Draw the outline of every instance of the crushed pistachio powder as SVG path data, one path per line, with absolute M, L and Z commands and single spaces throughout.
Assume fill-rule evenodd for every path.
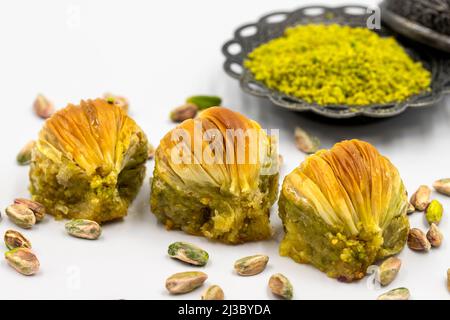
M 382 37 L 370 30 L 360 27 L 341 26 L 336 24 L 328 25 L 312 25 L 299 26 L 287 29 L 284 35 L 260 46 L 250 53 L 244 65 L 253 73 L 255 79 L 263 83 L 270 88 L 301 99 L 309 103 L 315 103 L 322 105 L 344 104 L 354 106 L 391 103 L 405 100 L 409 97 L 427 90 L 431 82 L 430 72 L 424 68 L 420 62 L 414 62 L 393 37 Z

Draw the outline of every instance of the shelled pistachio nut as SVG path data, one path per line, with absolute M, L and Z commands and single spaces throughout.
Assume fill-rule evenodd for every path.
M 212 285 L 206 289 L 202 295 L 202 300 L 224 300 L 224 293 L 222 289 L 217 285 Z
M 429 204 L 430 200 L 431 190 L 428 186 L 424 185 L 423 185 L 418 188 L 418 189 L 412 196 L 410 200 L 410 203 L 419 211 L 425 211 L 425 210 Z
M 293 298 L 293 287 L 290 281 L 283 275 L 279 273 L 272 275 L 270 279 L 269 280 L 269 287 L 272 293 L 276 295 L 285 299 L 290 300 Z
M 188 119 L 192 119 L 196 116 L 198 111 L 198 107 L 195 105 L 191 103 L 186 103 L 188 104 L 183 105 L 172 110 L 170 114 L 170 119 L 174 122 L 178 122 L 176 123 L 182 122 Z
M 30 209 L 34 213 L 36 220 L 36 222 L 39 222 L 43 220 L 46 214 L 46 210 L 44 206 L 40 203 L 35 201 L 23 198 L 16 198 L 14 201 L 15 204 L 24 205 Z
M 435 223 L 432 223 L 429 230 L 428 231 L 426 236 L 432 247 L 440 247 L 441 243 L 442 245 L 443 236 L 441 232 Z
M 13 204 L 9 206 L 8 206 L 5 211 L 10 220 L 14 223 L 20 227 L 27 229 L 31 228 L 36 222 L 36 218 L 34 212 L 26 206 L 22 204 Z
M 129 103 L 128 99 L 122 96 L 113 95 L 112 93 L 105 93 L 103 96 L 103 97 L 108 103 L 119 107 L 125 111 L 127 114 L 129 110 Z
M 92 240 L 98 239 L 100 236 L 102 231 L 100 226 L 97 222 L 89 220 L 83 219 L 73 219 L 65 224 L 65 228 L 68 233 L 72 236 L 79 238 L 85 239 Z
M 207 279 L 209 277 L 205 273 L 201 272 L 194 272 L 190 271 L 192 272 L 187 272 L 177 273 L 169 277 L 166 281 L 166 288 L 170 293 L 175 294 L 181 294 L 190 292 L 201 286 Z
M 4 240 L 5 244 L 9 250 L 11 250 L 17 248 L 26 248 L 31 249 L 32 247 L 31 242 L 24 236 L 19 232 L 14 230 L 7 230 L 4 236 Z
M 426 210 L 426 218 L 429 224 L 431 225 L 432 223 L 439 224 L 442 218 L 444 210 L 442 205 L 438 200 L 435 200 L 431 201 Z
M 383 287 L 388 285 L 394 280 L 398 273 L 400 269 L 401 265 L 401 260 L 395 257 L 391 257 L 386 260 L 380 265 L 379 272 L 379 277 L 380 283 Z
M 410 203 L 408 203 L 408 205 L 407 214 L 409 215 L 415 212 L 416 210 L 416 208 Z
M 406 288 L 398 288 L 390 291 L 379 296 L 378 299 L 379 300 L 409 300 L 410 296 L 410 293 L 408 289 Z
M 36 256 L 30 249 L 26 248 L 16 248 L 12 250 L 5 253 L 5 257 L 9 265 L 13 268 L 18 272 L 24 275 L 32 275 L 38 272 L 40 264 Z
M 310 154 L 314 153 L 319 149 L 320 145 L 320 141 L 318 138 L 311 135 L 308 132 L 298 127 L 295 130 L 295 143 L 297 148 L 301 151 L 305 153 Z
M 221 98 L 217 96 L 197 95 L 198 96 L 193 96 L 188 98 L 185 102 L 193 104 L 197 106 L 199 110 L 204 110 L 208 108 L 213 107 L 220 106 L 222 102 Z
M 269 260 L 269 257 L 265 255 L 253 255 L 255 256 L 250 256 L 242 258 L 236 261 L 234 267 L 237 273 L 242 276 L 252 276 L 261 273 L 265 269 L 267 264 Z
M 407 242 L 408 247 L 413 250 L 418 251 L 429 251 L 431 247 L 431 245 L 426 236 L 420 229 L 414 228 L 409 231 Z
M 30 141 L 24 146 L 22 148 L 19 152 L 16 157 L 16 160 L 18 164 L 23 166 L 28 165 L 31 161 L 32 155 L 32 151 L 35 145 L 35 141 L 31 140 L 33 141 Z
M 53 114 L 55 110 L 53 104 L 46 97 L 41 94 L 38 94 L 33 104 L 33 108 L 36 115 L 44 119 L 48 118 Z
M 208 253 L 204 250 L 192 244 L 184 242 L 175 242 L 169 246 L 168 251 L 168 255 L 171 257 L 192 265 L 203 266 L 207 264 L 209 257 Z
M 444 178 L 446 179 L 441 179 L 434 182 L 433 186 L 437 192 L 447 196 L 450 196 L 450 178 Z

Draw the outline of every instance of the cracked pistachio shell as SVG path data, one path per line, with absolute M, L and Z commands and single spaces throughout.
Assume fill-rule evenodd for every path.
M 166 281 L 166 288 L 170 293 L 175 294 L 181 294 L 190 292 L 201 286 L 207 279 L 209 277 L 205 273 L 201 272 L 183 272 L 181 273 L 177 273 L 169 277 Z
M 401 265 L 401 260 L 395 257 L 391 257 L 384 261 L 380 266 L 379 272 L 380 282 L 382 286 L 386 286 L 388 285 L 394 280 L 398 273 L 400 269 Z
M 293 287 L 290 281 L 284 275 L 277 273 L 279 274 L 276 274 L 272 275 L 269 281 L 269 287 L 273 294 L 274 294 L 285 299 L 290 300 L 293 298 Z
M 207 264 L 209 257 L 208 253 L 204 250 L 192 244 L 184 242 L 175 242 L 169 246 L 168 251 L 169 256 L 189 264 L 199 266 L 203 266 Z
M 255 255 L 253 256 L 245 257 L 240 259 L 236 261 L 234 266 L 235 270 L 239 275 L 244 276 L 252 276 L 261 273 L 265 269 L 267 264 L 269 260 L 269 257 L 265 255 Z
M 408 289 L 406 288 L 398 288 L 390 291 L 379 296 L 378 299 L 379 300 L 409 300 L 410 296 L 410 293 Z
M 5 253 L 5 258 L 10 266 L 20 273 L 24 275 L 32 275 L 38 272 L 40 264 L 36 256 L 30 249 L 26 248 L 16 248 L 12 250 Z
M 31 242 L 24 236 L 19 232 L 14 230 L 7 230 L 5 233 L 4 237 L 4 241 L 7 248 L 11 250 L 17 248 L 26 248 L 31 249 L 32 247 Z
M 97 222 L 89 220 L 83 219 L 73 219 L 65 224 L 65 228 L 68 233 L 72 236 L 83 239 L 94 240 L 99 238 L 101 234 L 101 227 Z
M 9 206 L 8 206 L 5 211 L 10 220 L 17 225 L 25 229 L 28 229 L 32 227 L 36 222 L 36 218 L 34 212 L 27 207 L 26 205 L 20 204 L 13 204 Z
M 212 285 L 206 289 L 202 295 L 202 300 L 224 300 L 224 293 L 222 289 L 217 285 Z
M 444 210 L 442 205 L 438 200 L 435 200 L 431 201 L 426 210 L 426 218 L 429 224 L 431 225 L 432 223 L 439 224 L 442 218 Z
M 447 196 L 450 196 L 450 178 L 444 178 L 446 179 L 441 179 L 434 182 L 433 186 L 437 192 Z

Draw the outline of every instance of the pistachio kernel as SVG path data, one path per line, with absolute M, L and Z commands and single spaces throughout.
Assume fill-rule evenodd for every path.
M 447 196 L 450 196 L 450 178 L 444 178 L 446 179 L 441 179 L 434 182 L 433 186 L 437 192 Z
M 32 275 L 38 272 L 40 264 L 36 256 L 30 249 L 26 248 L 16 248 L 5 253 L 5 258 L 10 266 L 20 273 L 24 275 Z
M 429 230 L 428 231 L 426 236 L 432 247 L 440 247 L 441 244 L 443 239 L 443 236 L 441 232 L 435 223 L 432 223 Z
M 378 300 L 409 300 L 410 296 L 410 293 L 408 289 L 406 288 L 396 288 L 398 289 L 394 289 L 383 294 L 378 297 Z
M 242 276 L 252 276 L 261 273 L 265 269 L 267 264 L 269 260 L 269 257 L 265 255 L 256 255 L 252 256 L 246 257 L 240 259 L 236 261 L 234 267 L 237 273 Z
M 442 204 L 437 200 L 432 200 L 434 201 L 431 201 L 426 210 L 426 218 L 429 224 L 431 225 L 432 223 L 439 224 L 442 218 L 444 209 L 443 208 Z
M 410 200 L 410 202 L 417 210 L 422 212 L 426 209 L 429 204 L 430 200 L 431 190 L 428 186 L 424 185 L 423 185 L 418 188 L 418 189 L 412 196 Z
M 183 272 L 181 273 L 177 273 L 169 277 L 166 281 L 166 288 L 170 293 L 175 294 L 181 294 L 190 292 L 201 286 L 208 278 L 206 274 L 202 272 Z
M 9 250 L 11 250 L 17 248 L 26 248 L 31 249 L 32 247 L 31 242 L 24 236 L 19 232 L 14 230 L 7 230 L 4 236 L 4 240 L 5 244 Z
M 35 145 L 35 141 L 31 140 L 33 141 L 29 141 L 19 152 L 16 157 L 16 160 L 18 164 L 23 166 L 27 165 L 31 162 L 32 156 L 32 151 Z
M 208 253 L 204 250 L 192 244 L 184 242 L 175 242 L 169 246 L 168 251 L 169 256 L 189 264 L 199 266 L 203 266 L 207 264 L 209 257 Z
M 312 136 L 304 130 L 298 127 L 295 130 L 295 143 L 297 148 L 301 151 L 308 154 L 312 154 L 316 152 L 319 148 L 320 147 L 320 143 L 319 139 L 313 136 Z
M 36 222 L 36 218 L 35 215 L 32 210 L 29 209 L 26 205 L 20 204 L 13 204 L 9 206 L 8 206 L 5 211 L 10 220 L 17 225 L 22 228 L 27 229 L 31 228 Z
M 431 245 L 426 236 L 420 229 L 414 228 L 409 231 L 407 242 L 408 247 L 413 250 L 418 251 L 429 251 L 431 247 Z
M 380 283 L 382 286 L 386 286 L 390 284 L 394 280 L 398 273 L 400 269 L 401 265 L 401 260 L 395 257 L 391 257 L 386 260 L 380 265 L 379 272 L 379 277 Z
M 100 236 L 102 231 L 100 226 L 97 222 L 89 220 L 83 219 L 73 219 L 65 224 L 65 228 L 68 233 L 72 236 L 79 238 L 85 239 L 92 240 L 98 239 Z
M 293 287 L 290 281 L 284 275 L 277 273 L 279 274 L 276 274 L 272 275 L 269 281 L 269 287 L 272 293 L 276 295 L 285 299 L 290 300 L 293 298 Z
M 212 285 L 206 289 L 202 295 L 202 300 L 224 300 L 224 293 L 222 289 L 217 285 Z
M 188 119 L 192 119 L 196 116 L 198 111 L 198 107 L 195 105 L 191 103 L 187 103 L 187 104 L 181 106 L 174 109 L 170 114 L 170 119 L 174 122 L 178 122 L 176 123 L 182 122 Z
M 43 220 L 45 216 L 46 212 L 45 206 L 40 203 L 32 200 L 31 200 L 23 198 L 16 198 L 14 201 L 15 204 L 25 205 L 27 207 L 33 212 L 36 218 L 36 221 L 39 222 Z
M 39 94 L 36 98 L 33 104 L 33 108 L 36 115 L 44 119 L 51 117 L 55 110 L 53 105 L 46 97 L 41 94 Z

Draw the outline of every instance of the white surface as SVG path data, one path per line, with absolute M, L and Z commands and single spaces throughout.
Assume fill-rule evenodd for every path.
M 35 138 L 43 122 L 31 113 L 31 103 L 38 92 L 44 93 L 60 107 L 83 98 L 96 97 L 107 91 L 127 96 L 131 102 L 131 113 L 154 144 L 174 125 L 168 121 L 168 111 L 195 93 L 218 94 L 224 98 L 224 105 L 244 113 L 260 122 L 264 128 L 281 128 L 281 152 L 285 160 L 282 178 L 304 159 L 304 155 L 295 149 L 292 136 L 294 127 L 300 125 L 318 136 L 326 149 L 342 139 L 359 138 L 371 142 L 398 167 L 410 193 L 420 184 L 430 184 L 436 179 L 450 175 L 450 99 L 428 110 L 411 110 L 395 118 L 362 125 L 347 125 L 332 123 L 279 109 L 262 100 L 241 93 L 236 81 L 226 76 L 222 70 L 223 58 L 220 51 L 222 43 L 230 38 L 235 28 L 270 11 L 295 8 L 312 2 L 308 1 L 229 0 L 225 1 L 196 0 L 190 1 L 16 1 L 1 1 L 0 8 L 0 83 L 2 103 L 0 121 L 1 152 L 0 163 L 0 203 L 3 219 L 0 223 L 0 235 L 10 228 L 15 228 L 5 216 L 3 210 L 17 196 L 28 196 L 28 167 L 18 167 L 15 162 L 16 152 L 29 140 Z M 375 299 L 382 291 L 368 288 L 366 280 L 351 284 L 343 284 L 329 278 L 310 266 L 300 265 L 278 255 L 277 248 L 282 232 L 275 205 L 272 215 L 273 225 L 277 233 L 277 240 L 234 246 L 226 246 L 173 231 L 166 231 L 149 211 L 149 186 L 147 178 L 125 221 L 105 225 L 101 240 L 89 242 L 69 237 L 65 234 L 63 222 L 58 222 L 49 217 L 29 231 L 22 232 L 30 238 L 41 263 L 41 271 L 34 277 L 20 276 L 1 259 L 0 266 L 1 299 L 43 298 L 74 299 L 82 298 L 125 299 L 154 299 L 199 298 L 202 289 L 184 296 L 170 297 L 164 287 L 165 279 L 172 273 L 193 269 L 166 257 L 167 246 L 173 241 L 186 240 L 199 244 L 211 254 L 210 262 L 204 270 L 209 276 L 208 284 L 218 284 L 222 286 L 228 299 L 271 299 L 266 282 L 272 273 L 281 272 L 290 278 L 295 286 L 295 299 Z M 406 248 L 400 255 L 403 265 L 399 276 L 388 289 L 405 286 L 411 290 L 413 299 L 449 299 L 446 287 L 446 271 L 450 266 L 450 244 L 445 240 L 442 247 L 427 254 L 417 254 Z M 233 275 L 233 263 L 238 258 L 257 253 L 269 254 L 271 260 L 266 271 L 257 277 L 243 278 Z M 411 219 L 412 226 L 427 228 L 422 214 L 416 213 Z M 442 230 L 450 240 L 448 212 L 441 223 Z M 438 199 L 449 209 L 450 199 L 433 194 Z M 151 161 L 148 166 L 148 177 L 152 173 L 153 165 Z M 376 1 L 357 1 L 372 4 Z M 339 4 L 338 0 L 327 4 Z

